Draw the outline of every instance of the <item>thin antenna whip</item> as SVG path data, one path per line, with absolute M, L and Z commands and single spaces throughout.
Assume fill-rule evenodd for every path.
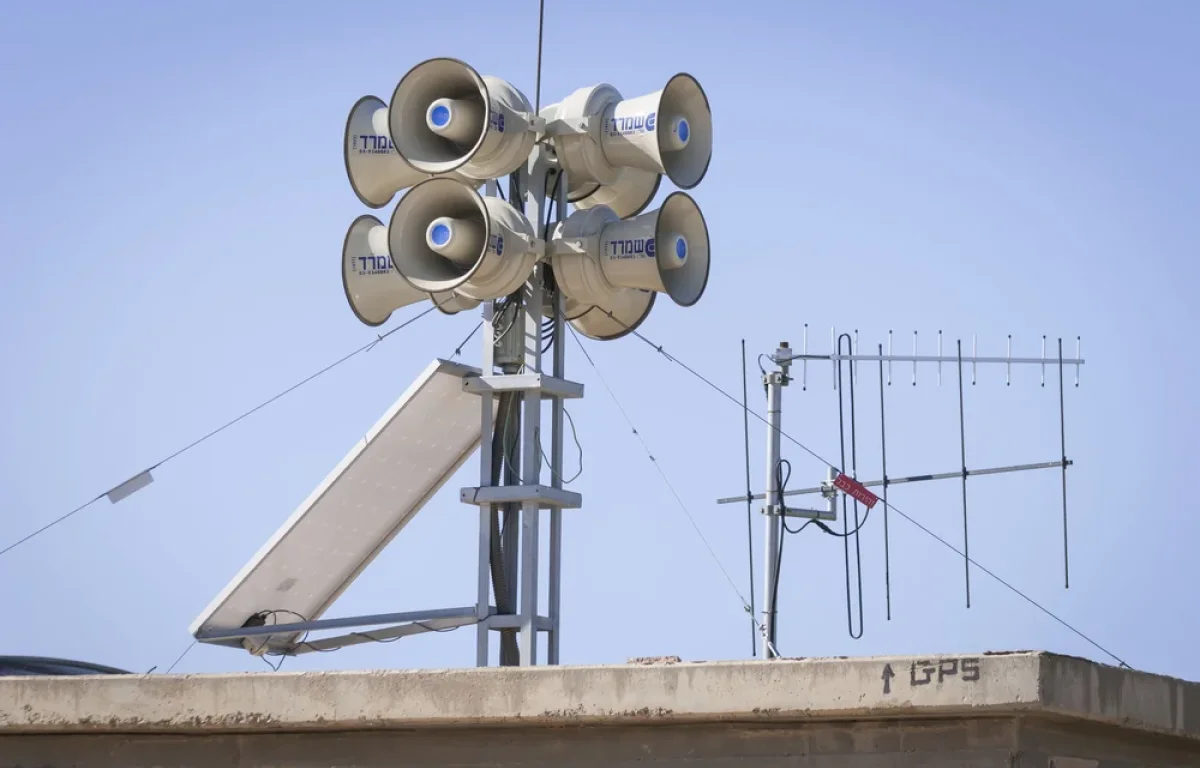
M 748 393 L 746 347 L 744 338 L 742 341 L 743 403 L 745 460 L 745 467 L 747 514 L 747 540 L 749 564 L 751 638 L 752 658 L 757 655 L 756 621 L 754 612 L 756 603 L 754 583 L 755 573 L 753 550 L 753 540 L 752 527 L 753 511 L 750 458 Z

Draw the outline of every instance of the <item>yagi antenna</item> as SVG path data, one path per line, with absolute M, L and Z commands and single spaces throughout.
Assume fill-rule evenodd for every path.
M 797 354 L 786 341 L 767 357 L 777 368 L 763 372 L 767 401 L 766 493 L 720 498 L 718 504 L 765 502 L 761 509 L 766 521 L 762 647 L 764 656 L 775 656 L 776 604 L 781 543 L 787 517 L 803 519 L 842 539 L 846 571 L 847 619 L 849 635 L 857 640 L 863 633 L 860 529 L 866 518 L 860 515 L 860 504 L 869 511 L 882 499 L 883 505 L 887 620 L 891 620 L 891 601 L 888 499 L 890 486 L 958 478 L 961 482 L 965 595 L 967 608 L 971 607 L 968 498 L 968 477 L 1058 468 L 1061 472 L 1064 588 L 1070 587 L 1066 469 L 1074 463 L 1066 457 L 1065 384 L 1067 367 L 1074 367 L 1074 386 L 1080 386 L 1081 338 L 1077 337 L 1074 358 L 1064 358 L 1062 338 L 1057 339 L 1057 353 L 1051 356 L 1046 335 L 1042 337 L 1041 357 L 1013 357 L 1012 335 L 1008 335 L 1004 357 L 979 356 L 977 335 L 972 336 L 970 354 L 964 356 L 962 339 L 955 339 L 952 355 L 945 352 L 943 331 L 937 331 L 937 354 L 920 355 L 918 331 L 913 331 L 912 355 L 893 352 L 893 331 L 888 330 L 886 352 L 881 342 L 874 355 L 860 352 L 857 329 L 851 334 L 830 329 L 831 351 L 825 354 L 809 352 L 808 324 L 804 324 L 802 350 Z M 1060 433 L 1059 460 L 991 467 L 969 467 L 966 448 L 965 365 L 970 364 L 971 385 L 977 384 L 979 365 L 1004 365 L 1006 386 L 1011 386 L 1013 365 L 1038 365 L 1041 372 L 1040 386 L 1045 387 L 1047 365 L 1058 370 Z M 886 388 L 892 384 L 894 363 L 911 364 L 912 385 L 916 387 L 919 365 L 933 362 L 939 387 L 943 382 L 943 366 L 950 366 L 956 381 L 959 410 L 960 467 L 953 471 L 896 477 L 887 475 Z M 786 490 L 791 464 L 781 458 L 782 390 L 792 381 L 792 365 L 800 365 L 802 388 L 807 391 L 809 365 L 829 363 L 833 388 L 838 392 L 840 465 L 829 468 L 824 482 L 814 487 Z M 858 480 L 857 405 L 858 364 L 876 363 L 878 376 L 882 478 L 865 481 Z M 817 494 L 824 498 L 823 508 L 788 507 L 786 497 Z M 838 521 L 838 496 L 850 497 L 841 516 L 842 530 L 836 533 L 825 523 Z M 857 575 L 857 613 L 851 581 L 851 549 Z M 871 489 L 880 488 L 878 497 Z

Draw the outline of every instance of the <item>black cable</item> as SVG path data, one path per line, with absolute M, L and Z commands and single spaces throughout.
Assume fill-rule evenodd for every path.
M 1120 657 L 1001 577 L 975 560 L 967 558 L 971 564 L 1016 595 L 1124 667 L 1133 668 Z M 731 402 L 741 407 L 741 403 L 737 399 L 689 366 L 671 355 L 660 345 L 656 344 L 618 319 L 610 312 L 601 310 L 665 358 L 679 366 Z M 948 549 L 960 556 L 967 557 L 963 552 L 893 504 L 887 502 L 887 509 L 899 515 Z M 807 446 L 778 427 L 779 434 L 817 460 L 836 471 L 840 471 L 837 467 Z M 752 416 L 770 427 L 769 421 L 761 415 L 751 411 Z
M 553 319 L 544 319 L 541 325 L 540 336 L 543 346 L 541 352 L 544 356 L 552 347 L 556 340 L 555 324 Z
M 764 501 L 769 510 L 773 505 L 778 511 L 778 518 L 769 515 L 770 523 L 774 528 L 782 527 L 783 531 L 790 532 L 787 527 L 786 521 L 782 513 L 783 503 L 783 498 L 782 494 L 791 475 L 792 469 L 790 462 L 785 459 L 781 459 L 776 462 L 774 471 L 776 491 L 774 499 L 764 496 Z M 774 560 L 773 574 L 769 604 L 768 625 L 771 629 L 768 639 L 773 645 L 776 639 L 778 622 L 778 593 L 785 538 L 781 533 L 778 537 L 778 546 L 773 554 Z M 783 464 L 787 464 L 787 475 L 782 474 Z
M 484 322 L 480 321 L 462 341 L 458 345 L 455 349 L 452 357 L 457 357 L 461 355 L 463 348 L 466 344 L 479 330 L 482 326 Z
M 198 641 L 193 640 L 189 646 L 184 650 L 168 668 L 165 674 L 170 674 L 176 667 L 188 654 L 196 645 Z
M 549 187 L 549 192 L 543 192 L 546 196 L 545 214 L 544 218 L 542 239 L 546 241 L 549 237 L 549 230 L 551 222 L 551 212 L 557 208 L 558 192 L 560 188 L 561 181 L 563 174 L 557 171 L 551 171 L 555 178 L 553 185 L 549 185 L 549 179 L 547 178 L 547 187 Z
M 280 613 L 296 617 L 302 622 L 309 622 L 308 618 L 298 612 L 287 609 L 270 609 L 257 612 L 250 617 L 265 620 L 269 617 L 273 619 L 272 626 L 279 624 L 276 618 Z M 349 646 L 343 645 L 326 648 L 319 648 L 307 640 L 311 630 L 305 630 L 301 640 L 294 644 L 293 648 L 307 648 L 311 651 L 322 653 L 331 653 Z M 293 654 L 268 650 L 264 655 L 263 661 L 275 671 L 279 671 L 284 661 Z M 367 632 L 349 632 L 347 636 L 363 638 L 373 643 L 386 644 L 402 639 L 408 635 L 402 635 L 392 638 L 378 638 Z M 468 625 L 458 625 L 451 627 L 439 629 L 421 621 L 413 621 L 408 623 L 421 627 L 427 631 L 443 633 L 453 631 Z M 282 657 L 278 664 L 271 664 L 265 656 L 277 656 Z M 187 654 L 187 651 L 168 669 L 168 673 Z M 196 645 L 195 641 L 187 650 L 189 650 Z
M 555 478 L 560 480 L 563 486 L 569 485 L 579 478 L 582 474 L 584 466 L 583 461 L 583 449 L 578 437 L 577 431 L 570 412 L 564 406 L 563 411 L 570 426 L 573 440 L 576 446 L 578 453 L 578 468 L 575 474 L 568 479 L 563 479 L 560 474 L 553 469 L 552 462 L 546 455 L 541 446 L 540 437 L 540 431 L 538 434 L 539 452 L 542 458 L 550 469 L 551 473 Z
M 372 643 L 381 644 L 389 644 L 410 636 L 411 635 L 401 635 L 390 638 L 378 638 L 367 632 L 349 632 L 347 636 L 362 638 Z M 350 644 L 323 648 L 316 647 L 312 642 L 302 641 L 296 644 L 295 648 L 306 648 L 313 652 L 324 653 L 331 653 L 347 648 Z M 442 633 L 452 632 L 469 625 L 456 625 L 451 627 L 441 628 L 434 627 L 424 622 L 418 621 L 413 621 L 409 624 L 419 626 L 429 632 Z M 278 665 L 271 665 L 269 661 L 264 660 L 274 671 L 278 671 L 284 660 L 294 654 L 286 654 L 270 653 L 266 655 L 278 655 L 283 657 Z
M 796 535 L 801 534 L 810 524 L 821 524 L 812 518 L 794 530 L 788 527 L 786 517 L 783 513 L 785 509 L 784 494 L 791 475 L 792 469 L 790 461 L 782 459 L 777 462 L 775 471 L 778 505 L 780 511 L 778 523 L 785 534 Z M 787 537 L 780 534 L 772 583 L 771 605 L 773 610 L 773 617 L 772 626 L 777 628 L 778 598 L 778 593 L 783 556 L 784 544 Z M 783 475 L 782 468 L 787 464 L 787 473 Z M 776 638 L 771 637 L 773 645 Z
M 821 525 L 818 521 L 810 519 L 798 528 L 794 530 L 788 527 L 786 518 L 784 496 L 792 471 L 791 462 L 785 459 L 780 459 L 776 464 L 775 472 L 777 495 L 777 505 L 780 511 L 778 522 L 783 534 L 797 535 L 801 533 L 810 525 L 815 523 Z M 775 554 L 775 563 L 772 582 L 770 604 L 772 608 L 771 626 L 777 630 L 778 622 L 778 592 L 781 579 L 781 573 L 784 547 L 787 535 L 780 535 L 778 548 Z M 770 637 L 772 645 L 776 645 L 776 637 Z M 785 463 L 787 467 L 786 476 L 782 470 Z
M 553 210 L 557 210 L 558 199 L 558 193 L 563 175 L 561 172 L 551 171 L 554 176 L 554 181 L 552 186 L 547 175 L 546 185 L 549 189 L 548 194 L 543 190 L 546 196 L 544 220 L 542 226 L 542 240 L 548 240 Z M 555 322 L 553 318 L 544 321 L 542 327 L 542 338 L 543 346 L 541 351 L 543 355 L 547 354 L 557 341 L 555 327 Z M 558 291 L 552 268 L 548 267 L 544 272 L 547 291 L 551 297 L 556 297 Z M 557 298 L 554 299 L 554 306 L 558 306 Z
M 271 617 L 273 626 L 278 624 L 277 615 L 285 614 L 297 617 L 302 622 L 307 622 L 308 618 L 298 612 L 287 609 L 269 609 L 257 612 L 251 616 L 251 620 L 260 619 L 265 625 L 266 618 Z M 281 652 L 266 650 L 261 658 L 273 671 L 278 672 L 287 658 L 287 654 Z M 304 631 L 301 640 L 297 643 L 297 647 L 305 644 L 309 635 L 309 631 Z M 268 660 L 267 656 L 277 656 L 281 657 L 278 664 L 273 664 Z M 264 638 L 265 643 L 268 638 Z
M 768 374 L 762 362 L 763 358 L 767 356 L 764 354 L 758 354 L 757 363 L 762 375 L 762 384 L 764 392 L 768 391 L 768 387 L 766 378 Z
M 508 572 L 505 543 L 506 529 L 515 522 L 516 514 L 507 504 L 502 508 L 493 505 L 490 512 L 489 527 L 489 566 L 496 605 L 500 614 L 511 615 L 515 608 L 511 597 L 510 586 L 516 582 L 517 574 Z M 498 408 L 505 413 L 500 429 L 494 431 L 492 439 L 492 456 L 490 472 L 490 481 L 493 486 L 499 486 L 513 475 L 509 453 L 515 450 L 517 430 L 513 430 L 514 438 L 511 445 L 506 445 L 505 435 L 508 433 L 514 412 L 519 413 L 518 395 L 510 392 L 500 394 L 497 399 Z M 517 634 L 514 630 L 506 629 L 500 632 L 500 662 L 502 666 L 515 666 L 519 664 L 519 650 Z M 509 470 L 509 476 L 505 476 L 506 464 Z
M 778 546 L 774 555 L 775 561 L 770 600 L 769 643 L 775 648 L 778 631 L 778 591 L 786 536 L 780 535 L 778 539 Z
M 105 496 L 107 494 L 101 494 L 89 501 L 54 520 L 22 538 L 9 545 L 0 551 L 1 556 L 21 545 L 62 522 L 72 517 L 90 506 Z
M 780 459 L 776 463 L 774 472 L 776 491 L 774 500 L 764 497 L 769 510 L 772 505 L 778 510 L 778 518 L 771 518 L 772 527 L 781 527 L 785 533 L 787 529 L 786 519 L 783 514 L 783 493 L 792 471 L 791 463 L 785 459 Z M 768 625 L 771 629 L 769 640 L 773 643 L 777 640 L 778 612 L 778 592 L 785 537 L 782 533 L 778 536 L 779 546 L 774 554 L 775 562 L 773 571 L 772 590 L 770 605 L 770 612 Z M 784 476 L 782 469 L 787 464 L 787 474 Z
M 493 330 L 494 344 L 498 346 L 501 342 L 514 327 L 520 314 L 520 300 L 519 295 L 515 294 L 497 301 L 497 308 L 494 316 L 503 318 L 506 313 L 509 314 L 508 321 L 502 330 Z
M 792 466 L 789 460 L 781 459 L 776 463 L 776 486 L 778 490 L 778 496 L 777 505 L 781 512 L 780 517 L 781 526 L 783 531 L 789 534 L 799 534 L 809 523 L 814 522 L 810 520 L 800 527 L 794 530 L 788 527 L 786 517 L 782 512 L 786 509 L 786 502 L 784 496 L 787 484 L 789 483 L 792 472 Z M 785 476 L 782 472 L 782 465 L 787 465 L 787 472 Z
M 133 477 L 155 470 L 243 420 L 322 375 L 346 362 L 360 353 L 368 352 L 388 337 L 435 310 L 437 306 L 432 306 L 368 343 L 351 352 L 233 419 L 214 429 L 155 463 Z M 2 556 L 85 509 L 107 495 L 112 488 L 87 502 L 0 550 Z

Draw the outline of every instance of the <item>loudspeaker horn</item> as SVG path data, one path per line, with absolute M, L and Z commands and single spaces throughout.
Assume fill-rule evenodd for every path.
M 568 200 L 581 210 L 603 205 L 611 209 L 622 219 L 632 217 L 644 211 L 657 193 L 662 179 L 662 175 L 635 168 L 628 167 L 619 169 L 617 181 L 610 185 L 603 185 L 592 182 L 575 182 L 573 177 L 568 174 Z
M 680 189 L 691 189 L 700 183 L 707 171 L 712 155 L 712 116 L 708 99 L 698 81 L 686 72 L 672 77 L 662 90 L 627 100 L 612 85 L 602 84 L 577 90 L 561 103 L 549 106 L 541 112 L 562 164 L 578 181 L 609 185 L 616 183 L 617 168 L 632 168 L 665 175 Z
M 449 292 L 430 294 L 411 285 L 395 270 L 388 251 L 388 231 L 380 220 L 370 215 L 363 215 L 354 220 L 348 230 L 344 241 L 342 259 L 342 281 L 347 300 L 356 317 L 367 326 L 377 326 L 385 323 L 395 309 L 429 299 L 445 314 L 454 314 L 477 307 L 480 302 Z
M 569 306 L 567 313 L 568 321 L 575 330 L 590 338 L 603 341 L 618 339 L 634 331 L 646 318 L 653 308 L 657 293 L 636 289 L 620 289 L 615 291 L 608 305 L 604 306 L 595 305 L 585 309 L 578 316 L 572 317 Z
M 456 171 L 469 178 L 483 180 L 504 176 L 522 166 L 532 150 L 535 138 L 532 108 L 527 98 L 507 81 L 491 76 L 482 76 L 466 63 L 453 58 L 434 58 L 422 62 L 405 74 L 395 89 L 388 118 L 390 135 L 399 154 L 412 167 L 424 173 L 441 174 Z
M 354 193 L 365 206 L 377 209 L 387 205 L 398 192 L 430 178 L 430 174 L 419 171 L 408 164 L 396 151 L 389 135 L 387 104 L 376 96 L 363 96 L 350 110 L 344 133 L 344 159 L 347 176 Z M 468 181 L 459 174 L 448 174 L 453 178 Z
M 705 292 L 710 266 L 709 237 L 705 219 L 694 201 L 687 193 L 675 192 L 668 196 L 660 208 L 623 221 L 609 208 L 601 206 L 574 212 L 556 229 L 551 258 L 556 280 L 564 294 L 584 303 L 604 307 L 612 301 L 612 291 L 617 288 L 632 288 L 665 293 L 679 306 L 693 306 Z
M 536 238 L 533 224 L 521 213 L 502 199 L 482 196 L 468 185 L 449 179 L 424 181 L 408 191 L 395 208 L 388 231 L 389 249 L 399 274 L 416 288 L 433 293 L 449 291 L 480 301 L 506 296 L 519 289 L 529 277 L 543 249 L 544 243 Z

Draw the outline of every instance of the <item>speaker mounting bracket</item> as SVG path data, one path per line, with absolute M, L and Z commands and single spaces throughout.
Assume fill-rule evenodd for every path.
M 563 136 L 591 134 L 594 121 L 592 116 L 581 116 L 558 118 L 543 122 L 542 136 L 549 138 Z
M 575 399 L 583 397 L 584 385 L 559 378 L 538 373 L 533 374 L 486 375 L 463 378 L 463 391 L 479 394 L 486 392 L 491 393 L 521 391 L 540 391 L 544 398 L 560 398 Z

